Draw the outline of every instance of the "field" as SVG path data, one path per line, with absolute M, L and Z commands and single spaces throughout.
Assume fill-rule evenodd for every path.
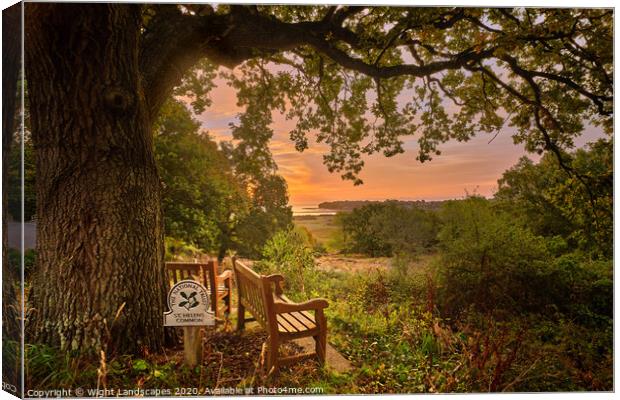
M 327 254 L 320 256 L 315 259 L 317 268 L 323 271 L 330 272 L 336 271 L 341 272 L 360 272 L 387 271 L 393 263 L 391 257 L 371 257 L 360 254 L 342 254 L 343 246 L 343 241 L 342 232 L 334 215 L 322 215 L 318 216 L 294 216 L 294 222 L 296 226 L 304 228 L 311 234 L 312 238 L 320 243 L 327 250 Z M 435 256 L 434 254 L 424 254 L 419 256 L 414 260 L 410 261 L 409 267 L 414 270 L 422 271 L 426 269 Z
M 337 222 L 335 215 L 319 215 L 317 216 L 295 216 L 293 219 L 295 225 L 307 229 L 314 239 L 323 245 L 329 253 L 339 252 L 342 248 L 342 235 Z

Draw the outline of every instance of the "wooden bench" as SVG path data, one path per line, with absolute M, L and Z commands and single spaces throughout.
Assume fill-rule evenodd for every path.
M 219 319 L 230 314 L 231 310 L 232 276 L 232 272 L 228 270 L 219 275 L 217 260 L 211 260 L 206 262 L 198 262 L 194 263 L 184 262 L 165 262 L 168 279 L 171 286 L 182 280 L 187 279 L 195 280 L 201 283 L 209 291 L 211 304 L 211 309 Z
M 239 299 L 237 329 L 243 330 L 246 321 L 255 320 L 268 332 L 266 366 L 266 370 L 269 375 L 275 372 L 281 366 L 316 356 L 321 364 L 325 363 L 327 326 L 323 310 L 329 305 L 325 299 L 314 299 L 301 303 L 294 303 L 283 295 L 281 284 L 284 280 L 283 276 L 278 274 L 266 276 L 258 274 L 248 267 L 233 258 L 233 266 Z M 313 337 L 315 341 L 315 352 L 286 357 L 278 357 L 278 347 L 283 342 L 303 337 Z M 245 319 L 245 311 L 251 312 L 254 319 Z

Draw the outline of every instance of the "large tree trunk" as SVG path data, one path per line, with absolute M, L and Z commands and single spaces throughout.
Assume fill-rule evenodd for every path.
M 37 311 L 29 340 L 80 351 L 103 349 L 110 351 L 133 352 L 159 348 L 163 343 L 162 315 L 164 310 L 163 229 L 160 205 L 160 185 L 152 150 L 151 126 L 138 69 L 138 46 L 141 15 L 138 5 L 26 3 L 26 66 L 33 140 L 36 151 L 37 197 L 37 236 L 38 266 L 32 286 L 32 305 Z

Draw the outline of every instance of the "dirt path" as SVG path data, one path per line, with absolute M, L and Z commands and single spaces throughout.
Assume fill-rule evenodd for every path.
M 327 255 L 319 257 L 316 260 L 317 268 L 326 271 L 360 272 L 363 272 L 375 270 L 386 270 L 390 267 L 391 259 L 387 257 L 372 258 L 359 255 Z
M 315 259 L 317 268 L 324 271 L 335 271 L 355 273 L 360 272 L 369 272 L 377 270 L 385 271 L 392 267 L 393 259 L 388 257 L 381 257 L 373 258 L 360 255 L 350 255 L 328 254 Z M 427 269 L 435 255 L 431 254 L 420 255 L 416 260 L 410 262 L 409 267 L 411 271 L 417 270 L 422 271 Z

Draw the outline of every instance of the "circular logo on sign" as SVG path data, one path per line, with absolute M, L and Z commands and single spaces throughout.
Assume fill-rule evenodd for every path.
M 213 314 L 210 310 L 210 300 L 208 292 L 206 288 L 198 282 L 190 280 L 184 280 L 175 284 L 170 290 L 168 294 L 168 305 L 169 311 L 164 314 L 164 322 L 166 326 L 211 325 L 213 318 Z

